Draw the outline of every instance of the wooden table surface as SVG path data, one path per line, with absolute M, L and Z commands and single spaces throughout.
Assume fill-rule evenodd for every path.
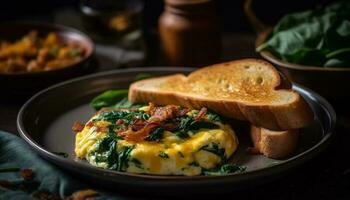
M 329 148 L 314 159 L 296 168 L 286 175 L 275 181 L 255 188 L 251 188 L 240 192 L 235 192 L 230 195 L 233 198 L 260 199 L 315 199 L 350 199 L 350 165 L 348 163 L 350 152 L 349 144 L 350 138 L 347 117 L 341 117 L 341 123 L 338 125 L 336 138 L 329 147 Z M 223 44 L 224 53 L 223 60 L 230 60 L 249 57 L 259 57 L 254 51 L 254 43 L 255 35 L 251 33 L 230 33 L 224 35 Z M 17 135 L 16 124 L 16 116 L 21 106 L 27 98 L 23 97 L 18 97 L 14 99 L 3 98 L 5 94 L 1 94 L 0 103 L 0 129 Z M 104 70 L 108 70 L 110 66 L 99 66 Z

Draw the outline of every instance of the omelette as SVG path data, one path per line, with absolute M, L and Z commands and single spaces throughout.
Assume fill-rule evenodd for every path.
M 238 144 L 238 140 L 233 130 L 229 125 L 224 123 L 217 114 L 210 112 L 205 108 L 198 110 L 193 110 L 174 105 L 158 106 L 151 103 L 149 105 L 137 108 L 105 108 L 96 113 L 85 125 L 80 124 L 76 124 L 72 127 L 76 130 L 75 152 L 77 157 L 81 159 L 85 159 L 92 165 L 102 168 L 125 172 L 162 175 L 183 175 L 190 176 L 203 174 L 204 171 L 217 168 L 223 165 L 231 156 L 236 151 Z

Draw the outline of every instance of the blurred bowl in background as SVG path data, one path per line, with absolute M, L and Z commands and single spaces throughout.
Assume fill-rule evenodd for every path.
M 262 57 L 272 63 L 293 82 L 303 85 L 314 90 L 323 96 L 330 100 L 341 101 L 345 97 L 350 97 L 350 93 L 346 93 L 350 90 L 350 84 L 347 83 L 350 77 L 350 66 L 346 67 L 337 67 L 327 68 L 319 66 L 309 66 L 296 64 L 287 62 L 280 59 L 275 56 L 270 52 L 265 50 L 258 53 L 262 56 Z M 268 39 L 274 28 L 266 25 L 259 20 L 256 16 L 251 7 L 252 0 L 245 0 L 244 5 L 244 10 L 247 17 L 250 22 L 255 30 L 257 34 L 257 38 L 255 43 L 255 47 L 260 46 L 264 41 Z
M 45 35 L 51 32 L 55 32 L 63 43 L 74 43 L 79 45 L 79 47 L 83 48 L 85 53 L 80 60 L 64 67 L 47 71 L 30 72 L 0 73 L 0 90 L 2 94 L 15 95 L 27 95 L 32 94 L 44 88 L 67 79 L 90 73 L 96 69 L 97 64 L 93 62 L 94 43 L 87 35 L 75 29 L 61 25 L 30 21 L 14 21 L 12 22 L 0 22 L 0 40 L 13 41 L 20 39 L 29 32 L 33 30 L 38 31 L 39 35 Z
M 335 100 L 346 97 L 350 97 L 350 93 L 346 92 L 350 90 L 350 85 L 348 83 L 350 76 L 350 66 L 346 67 L 336 67 L 328 68 L 317 66 L 308 66 L 295 64 L 286 62 L 274 56 L 271 52 L 267 51 L 263 51 L 259 54 L 267 60 L 272 63 L 293 82 L 295 82 L 303 85 L 314 90 L 328 99 Z M 273 29 L 266 29 L 268 30 L 259 33 L 256 40 L 256 47 L 263 43 L 268 37 L 272 30 Z

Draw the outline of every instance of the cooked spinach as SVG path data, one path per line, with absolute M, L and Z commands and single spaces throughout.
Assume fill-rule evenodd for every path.
M 112 110 L 114 111 L 103 112 L 98 115 L 93 121 L 107 121 L 113 123 L 111 124 L 115 124 L 118 119 L 122 119 L 124 121 L 124 125 L 130 125 L 134 119 L 137 119 L 148 120 L 150 116 L 146 113 L 143 111 L 135 111 L 117 110 Z
M 195 131 L 203 128 L 204 129 L 215 129 L 219 127 L 218 125 L 208 121 L 200 120 L 202 121 L 197 121 L 192 117 L 188 116 L 188 117 L 181 118 L 180 125 L 178 129 L 176 130 L 175 134 L 180 138 L 185 139 L 183 138 L 188 138 L 189 136 L 188 132 L 191 131 Z
M 135 158 L 133 158 L 129 161 L 135 164 L 135 166 L 141 169 L 143 169 L 142 163 L 137 159 Z
M 184 158 L 184 154 L 180 151 L 178 151 L 179 156 L 183 158 Z
M 91 105 L 94 109 L 98 110 L 102 108 L 103 107 L 109 107 L 114 105 L 126 97 L 128 93 L 128 90 L 124 90 L 124 89 L 122 90 L 110 90 L 106 91 L 101 94 L 97 96 L 92 100 Z
M 159 157 L 164 158 L 169 158 L 168 154 L 164 153 L 166 152 L 161 151 L 159 154 Z
M 120 171 L 125 171 L 128 166 L 128 163 L 131 151 L 133 150 L 134 146 L 130 146 L 124 147 L 124 149 L 119 152 L 117 150 L 118 146 L 118 138 L 114 137 L 115 138 L 108 136 L 99 141 L 99 142 L 96 149 L 91 153 L 95 156 L 95 162 L 98 163 L 104 162 L 107 163 L 107 168 L 110 169 Z
M 200 150 L 204 150 L 212 153 L 220 157 L 222 162 L 225 162 L 227 160 L 226 157 L 225 150 L 224 148 L 220 148 L 218 144 L 214 143 L 209 144 L 211 145 L 206 145 L 201 148 L 200 149 Z
M 269 51 L 281 59 L 291 63 L 295 63 L 305 65 L 311 65 L 329 67 L 350 66 L 350 1 L 341 1 L 324 8 L 290 14 L 283 17 L 275 27 L 273 32 L 267 40 L 257 48 L 257 51 Z
M 157 128 L 153 131 L 152 131 L 150 135 L 145 138 L 146 141 L 160 141 L 162 138 L 164 133 L 164 129 L 160 127 Z
M 134 148 L 134 146 L 126 146 L 128 147 L 124 147 L 124 148 L 120 153 L 119 151 L 118 158 L 118 162 L 114 164 L 116 170 L 119 171 L 125 171 L 128 166 L 128 162 L 129 160 L 130 154 Z
M 215 113 L 211 112 L 207 112 L 206 115 L 206 116 L 209 121 L 216 122 L 220 122 L 221 120 L 219 115 Z
M 128 111 L 120 110 L 112 110 L 114 111 L 104 112 L 100 113 L 93 121 L 108 121 L 112 123 L 114 123 L 119 119 L 123 119 L 130 114 Z
M 153 75 L 149 73 L 141 73 L 137 74 L 134 78 L 134 81 L 144 80 L 145 79 L 153 77 Z
M 224 164 L 217 168 L 213 169 L 203 169 L 202 172 L 205 175 L 211 175 L 215 176 L 220 175 L 224 175 L 232 173 L 240 173 L 245 171 L 246 169 L 246 167 L 245 166 L 241 166 L 234 164 Z

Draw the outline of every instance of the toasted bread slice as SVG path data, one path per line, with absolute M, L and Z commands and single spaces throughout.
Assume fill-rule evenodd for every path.
M 206 107 L 226 117 L 250 121 L 254 125 L 267 128 L 273 130 L 283 130 L 296 129 L 308 125 L 313 119 L 313 114 L 309 106 L 299 94 L 289 88 L 283 89 L 279 89 L 290 86 L 280 75 L 278 71 L 270 64 L 264 61 L 255 59 L 244 59 L 215 65 L 199 69 L 186 76 L 182 74 L 178 74 L 148 79 L 136 82 L 131 85 L 129 89 L 129 100 L 133 102 L 153 102 L 160 105 L 171 104 L 175 104 L 187 107 L 198 109 L 202 107 Z
M 259 152 L 266 156 L 270 158 L 278 159 L 283 158 L 291 154 L 296 149 L 298 138 L 298 130 L 294 129 L 295 130 L 277 131 L 272 131 L 267 129 L 254 126 L 251 126 L 251 133 L 250 131 L 252 141 L 255 149 Z

